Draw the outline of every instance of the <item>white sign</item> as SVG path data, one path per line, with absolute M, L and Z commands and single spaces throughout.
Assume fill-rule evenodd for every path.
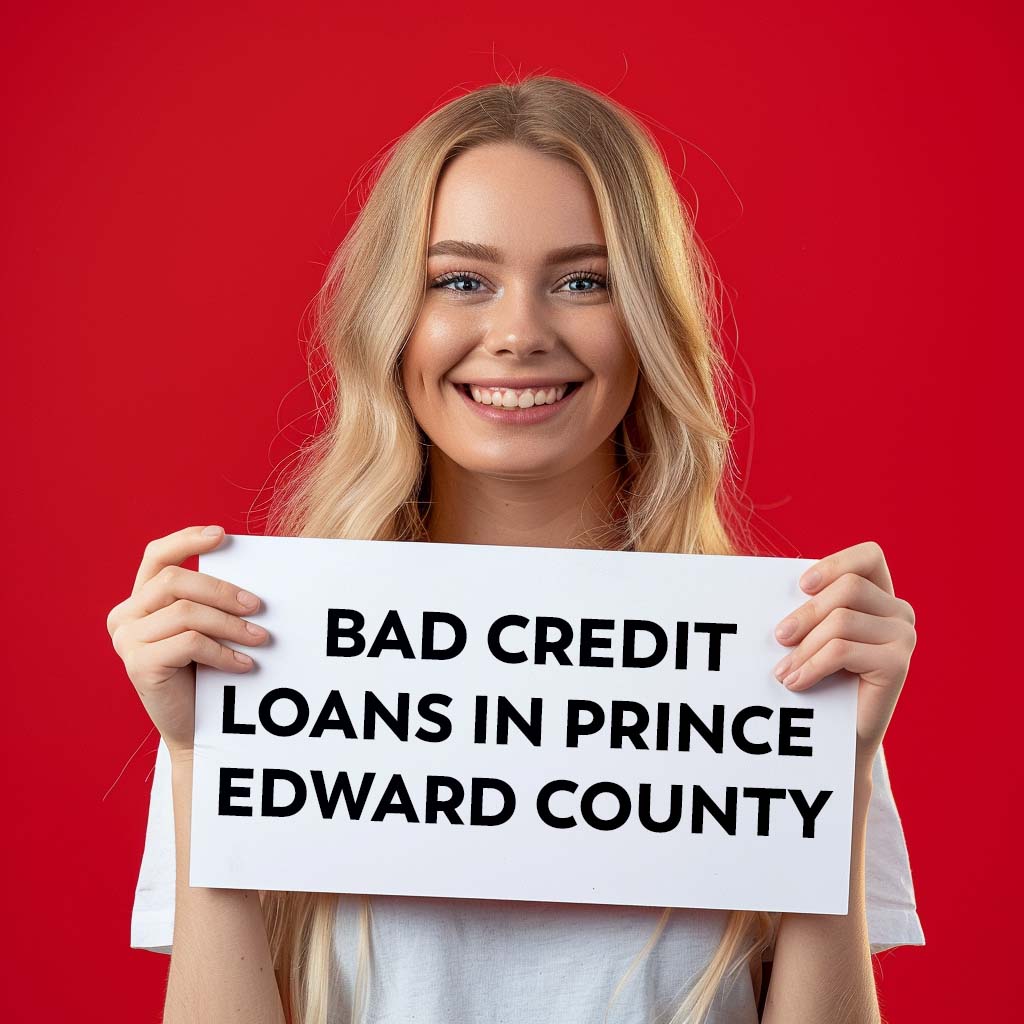
M 771 672 L 786 650 L 773 638 L 776 623 L 807 599 L 797 581 L 812 560 L 295 538 L 234 536 L 200 559 L 200 570 L 257 593 L 271 641 L 261 647 L 236 646 L 254 655 L 257 667 L 241 675 L 198 666 L 190 884 L 199 886 L 846 914 L 849 881 L 856 710 L 855 676 L 841 672 L 801 694 L 785 690 Z

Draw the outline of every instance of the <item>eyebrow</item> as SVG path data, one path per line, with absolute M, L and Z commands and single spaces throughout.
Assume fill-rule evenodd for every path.
M 499 264 L 505 260 L 501 249 L 485 244 L 453 240 L 442 240 L 429 247 L 427 257 L 450 255 Z M 607 249 L 605 245 L 597 243 L 580 243 L 553 250 L 548 253 L 544 260 L 544 265 L 550 266 L 582 258 L 607 258 Z

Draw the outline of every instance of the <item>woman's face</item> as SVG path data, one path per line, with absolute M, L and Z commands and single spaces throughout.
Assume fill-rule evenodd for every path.
M 592 191 L 582 171 L 564 161 L 511 144 L 487 144 L 462 153 L 447 166 L 437 185 L 429 242 L 425 301 L 402 356 L 401 379 L 417 422 L 438 450 L 467 471 L 509 479 L 545 478 L 569 471 L 608 443 L 631 402 L 639 368 L 619 326 L 609 297 L 604 236 Z

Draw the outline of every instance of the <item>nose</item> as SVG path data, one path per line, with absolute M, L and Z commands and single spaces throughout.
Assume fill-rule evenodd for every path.
M 484 339 L 484 348 L 490 355 L 519 358 L 543 354 L 551 351 L 556 345 L 554 333 L 538 314 L 528 296 L 516 298 L 507 294 L 499 304 L 495 317 Z

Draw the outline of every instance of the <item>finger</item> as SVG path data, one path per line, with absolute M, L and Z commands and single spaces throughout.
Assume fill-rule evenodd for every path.
M 158 685 L 167 678 L 169 670 L 184 668 L 192 662 L 235 673 L 242 673 L 251 669 L 254 663 L 252 658 L 243 652 L 236 651 L 194 630 L 190 630 L 145 646 L 137 664 L 146 666 L 137 668 L 135 678 L 137 686 L 147 686 L 147 670 L 153 674 L 152 684 Z
M 198 526 L 187 528 L 149 542 L 144 551 L 133 588 L 132 595 L 136 594 L 142 587 L 166 566 L 179 564 L 187 558 L 210 551 L 217 547 L 226 535 L 222 527 L 217 526 L 203 527 Z M 214 530 L 208 535 L 204 530 Z
M 269 634 L 263 627 L 208 605 L 187 600 L 179 600 L 133 623 L 131 627 L 131 638 L 133 642 L 152 643 L 189 630 L 195 630 L 209 637 L 230 640 L 250 645 L 258 645 L 267 641 Z
M 820 591 L 780 622 L 776 628 L 776 639 L 787 646 L 798 643 L 819 623 L 834 610 L 845 607 L 871 615 L 897 617 L 914 624 L 914 613 L 909 603 L 883 590 L 867 578 L 851 573 L 845 573 Z
M 792 653 L 780 661 L 775 670 L 776 677 L 782 681 L 791 673 L 797 670 L 833 639 L 846 640 L 870 644 L 881 644 L 900 639 L 908 625 L 901 619 L 891 618 L 868 614 L 845 607 L 840 607 L 833 610 L 818 624 L 812 629 Z
M 176 565 L 169 565 L 160 570 L 132 599 L 143 614 L 150 614 L 179 600 L 187 600 L 217 608 L 232 614 L 252 614 L 260 610 L 260 599 L 232 583 L 210 575 Z
M 250 615 L 258 612 L 262 606 L 258 597 L 224 580 L 175 565 L 163 568 L 137 592 L 110 611 L 107 620 L 107 628 L 116 650 L 124 638 L 124 630 L 133 623 L 179 600 L 187 600 L 217 608 L 231 614 L 243 612 Z
M 852 573 L 863 576 L 873 582 L 881 589 L 889 593 L 894 593 L 891 577 L 880 545 L 873 541 L 868 541 L 841 550 L 822 559 L 807 568 L 800 578 L 800 587 L 809 593 L 816 593 L 845 573 Z
M 902 649 L 894 643 L 878 644 L 863 643 L 839 638 L 835 638 L 829 641 L 797 670 L 782 681 L 789 690 L 801 691 L 809 688 L 828 676 L 843 669 L 859 675 L 890 671 L 895 677 L 903 660 Z

